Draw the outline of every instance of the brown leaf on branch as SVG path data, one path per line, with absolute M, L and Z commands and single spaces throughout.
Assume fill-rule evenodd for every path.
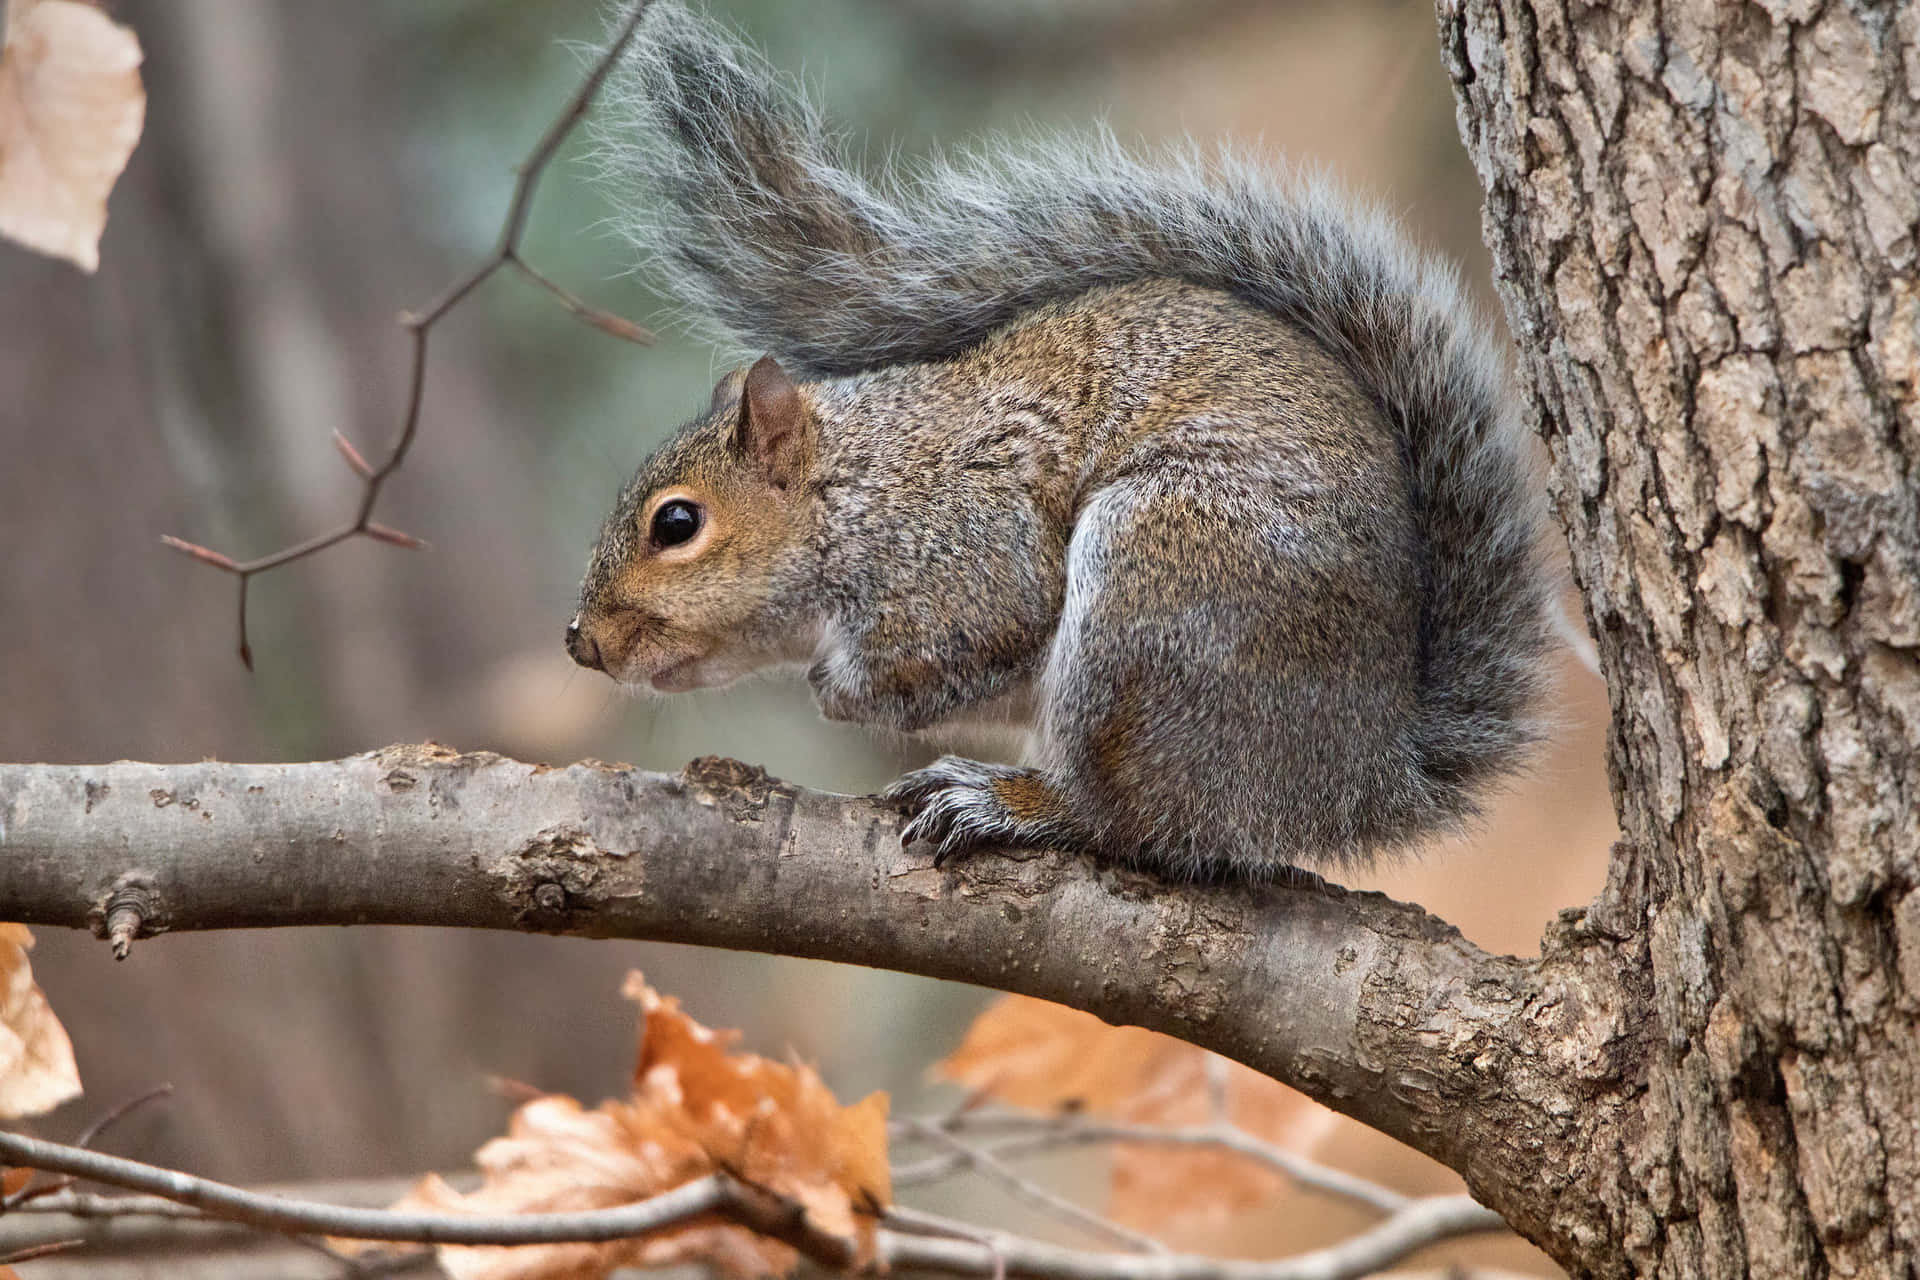
M 107 219 L 107 197 L 142 134 L 146 98 L 138 71 L 143 56 L 136 35 L 93 6 L 73 0 L 11 0 L 0 50 L 0 234 L 38 251 L 71 261 L 90 273 L 98 267 L 98 244 Z
M 1006 995 L 976 1018 L 959 1048 L 935 1068 L 936 1073 L 1013 1106 L 1044 1112 L 1078 1111 L 1120 1123 L 1165 1128 L 1205 1127 L 1223 1121 L 1271 1144 L 1305 1156 L 1334 1125 L 1333 1113 L 1268 1077 L 1167 1036 L 1136 1027 L 1115 1027 L 1085 1013 L 1029 997 Z M 1109 1217 L 1144 1231 L 1215 1228 L 1236 1213 L 1272 1204 L 1291 1190 L 1290 1180 L 1272 1169 L 1229 1151 L 1116 1143 L 1113 1155 Z
M 637 973 L 629 975 L 624 993 L 641 1005 L 640 1044 L 631 1097 L 588 1109 L 560 1094 L 537 1098 L 515 1111 L 507 1135 L 488 1143 L 475 1156 L 485 1182 L 465 1196 L 432 1176 L 396 1207 L 498 1214 L 602 1209 L 634 1202 L 723 1171 L 802 1206 L 812 1226 L 858 1243 L 862 1256 L 871 1256 L 875 1214 L 890 1201 L 886 1135 L 887 1097 L 879 1092 L 850 1107 L 841 1106 L 811 1067 L 779 1063 L 733 1049 L 739 1033 L 711 1031 L 681 1012 L 678 1001 L 652 991 Z M 442 1248 L 441 1263 L 456 1280 L 595 1280 L 618 1267 L 702 1263 L 739 1278 L 786 1275 L 798 1259 L 791 1247 L 711 1217 L 639 1238 L 598 1244 Z
M 42 1113 L 80 1094 L 81 1087 L 70 1039 L 33 979 L 27 953 L 34 941 L 25 925 L 0 923 L 0 1119 Z

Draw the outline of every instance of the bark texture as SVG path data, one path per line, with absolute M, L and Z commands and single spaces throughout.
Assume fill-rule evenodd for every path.
M 1602 1210 L 1591 1223 L 1551 1222 L 1542 1240 L 1576 1271 L 1667 1276 L 1909 1276 L 1920 1264 L 1920 908 L 1915 766 L 1920 732 L 1920 519 L 1916 513 L 1918 322 L 1914 232 L 1920 199 L 1920 8 L 1842 0 L 1685 1 L 1626 5 L 1442 0 L 1440 24 L 1464 134 L 1487 191 L 1486 230 L 1527 386 L 1554 459 L 1553 489 L 1612 691 L 1611 763 L 1623 832 L 1606 894 L 1561 939 L 1614 953 L 1621 1004 L 1646 1021 L 1645 1057 L 1604 1092 L 1592 1143 L 1569 1168 Z

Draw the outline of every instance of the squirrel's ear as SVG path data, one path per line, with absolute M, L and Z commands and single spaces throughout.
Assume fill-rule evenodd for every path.
M 763 356 L 745 373 L 735 442 L 742 455 L 758 464 L 768 480 L 782 490 L 801 481 L 813 459 L 812 421 L 795 383 L 771 356 Z
M 708 413 L 717 414 L 737 404 L 742 397 L 746 372 L 745 367 L 734 369 L 722 376 L 714 387 Z

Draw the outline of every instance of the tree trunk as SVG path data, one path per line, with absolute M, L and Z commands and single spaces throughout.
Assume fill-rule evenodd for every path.
M 1559 954 L 1617 966 L 1622 1016 L 1647 1020 L 1643 1057 L 1609 1086 L 1588 1125 L 1596 1141 L 1567 1173 L 1594 1196 L 1605 1220 L 1547 1222 L 1540 1238 L 1574 1271 L 1671 1276 L 1912 1275 L 1920 1264 L 1920 908 L 1915 763 L 1920 731 L 1920 540 L 1916 534 L 1916 213 L 1920 211 L 1920 8 L 1838 0 L 1694 1 L 1630 6 L 1441 0 L 1442 45 L 1457 86 L 1461 127 L 1488 194 L 1485 226 L 1528 391 L 1554 460 L 1553 490 L 1612 692 L 1611 766 L 1623 832 L 1605 894 L 1558 939 Z

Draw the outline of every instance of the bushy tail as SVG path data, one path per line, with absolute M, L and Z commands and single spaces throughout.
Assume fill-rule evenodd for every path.
M 1466 813 L 1473 783 L 1509 765 L 1533 732 L 1527 709 L 1542 688 L 1547 580 L 1537 564 L 1538 488 L 1505 399 L 1503 364 L 1488 335 L 1472 318 L 1452 269 L 1415 253 L 1388 220 L 1311 181 L 1276 179 L 1226 155 L 1212 160 L 1190 151 L 1143 164 L 1105 136 L 1083 141 L 1010 144 L 863 178 L 800 88 L 704 18 L 663 0 L 649 13 L 612 91 L 612 108 L 599 132 L 603 165 L 635 217 L 630 234 L 671 293 L 753 351 L 769 351 L 798 371 L 824 376 L 952 356 L 1031 308 L 1103 286 L 1165 276 L 1231 292 L 1296 324 L 1346 363 L 1393 423 L 1404 443 L 1430 558 L 1427 703 L 1418 731 L 1430 781 Z

